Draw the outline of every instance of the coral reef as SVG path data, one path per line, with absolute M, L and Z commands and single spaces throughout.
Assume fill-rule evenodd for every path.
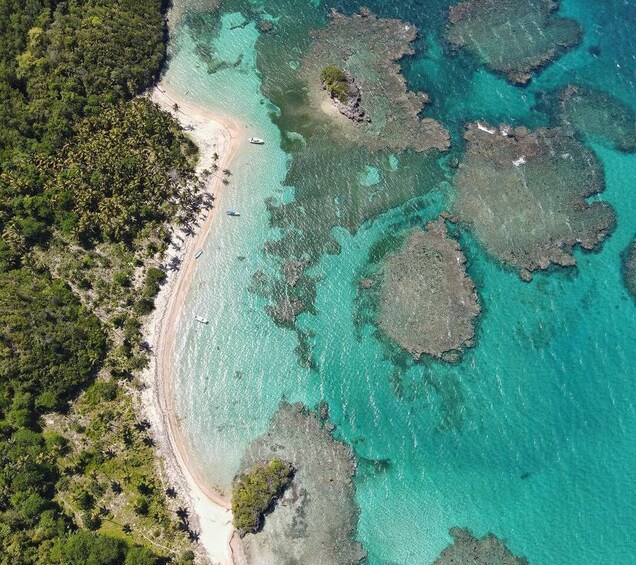
M 464 256 L 458 243 L 448 235 L 444 219 L 428 223 L 425 231 L 419 230 L 414 232 L 400 251 L 385 258 L 378 325 L 382 331 L 417 360 L 423 354 L 445 359 L 449 353 L 471 345 L 474 334 L 474 321 L 480 311 L 476 292 L 472 280 L 466 275 Z
M 357 563 L 366 556 L 361 546 L 354 540 L 358 515 L 354 500 L 354 487 L 351 479 L 356 470 L 350 447 L 332 438 L 332 426 L 324 422 L 319 415 L 306 409 L 303 405 L 282 402 L 271 422 L 267 433 L 254 441 L 245 453 L 244 466 L 248 468 L 258 462 L 276 457 L 288 462 L 296 469 L 293 479 L 274 510 L 268 517 L 261 532 L 247 535 L 241 540 L 248 562 L 263 565 L 278 565 L 282 563 L 301 563 L 305 565 L 341 565 Z
M 456 47 L 463 47 L 481 59 L 493 71 L 504 74 L 512 83 L 525 84 L 530 80 L 534 72 L 550 63 L 568 49 L 581 41 L 582 29 L 575 21 L 555 16 L 553 12 L 558 9 L 558 2 L 554 0 L 468 0 L 452 7 L 449 14 L 448 40 Z
M 299 298 L 286 295 L 277 302 L 275 306 L 266 306 L 265 311 L 271 316 L 275 323 L 281 326 L 293 326 L 296 320 L 296 317 L 305 309 L 305 305 Z
M 636 153 L 636 114 L 632 108 L 606 93 L 579 86 L 571 85 L 564 89 L 560 96 L 561 108 L 561 118 L 565 126 L 572 128 L 576 132 L 581 133 L 587 140 L 601 143 L 627 153 Z
M 478 122 L 467 125 L 464 137 L 467 142 L 466 153 L 455 178 L 457 193 L 454 209 L 460 221 L 470 225 L 489 253 L 509 266 L 518 268 L 526 281 L 535 269 L 546 269 L 552 264 L 564 266 L 574 265 L 573 249 L 577 244 L 588 251 L 610 234 L 615 224 L 615 214 L 610 205 L 597 201 L 590 203 L 585 199 L 602 191 L 604 187 L 602 167 L 592 151 L 559 128 L 530 130 L 524 127 L 512 128 L 505 126 L 498 128 Z
M 414 53 L 410 45 L 417 36 L 416 28 L 399 20 L 378 18 L 366 9 L 361 9 L 360 13 L 349 17 L 333 11 L 328 28 L 313 32 L 313 44 L 301 62 L 299 75 L 308 88 L 308 95 L 312 109 L 323 112 L 332 119 L 333 134 L 345 136 L 374 150 L 389 149 L 399 152 L 409 148 L 419 152 L 434 148 L 444 151 L 450 146 L 449 133 L 436 121 L 429 118 L 420 119 L 419 115 L 428 98 L 425 94 L 406 91 L 406 82 L 400 72 L 398 61 L 405 55 Z M 325 68 L 337 68 L 346 72 L 349 77 L 355 77 L 355 86 L 364 104 L 364 120 L 344 119 L 340 110 L 334 107 L 328 89 L 323 89 L 322 74 Z
M 629 246 L 625 251 L 623 255 L 623 273 L 625 285 L 632 296 L 636 301 L 636 238 L 634 238 Z
M 492 534 L 488 534 L 480 539 L 474 536 L 468 529 L 460 528 L 451 528 L 450 533 L 454 539 L 454 543 L 442 551 L 440 556 L 432 565 L 462 565 L 466 564 L 483 565 L 528 565 L 528 560 L 514 556 L 501 540 Z

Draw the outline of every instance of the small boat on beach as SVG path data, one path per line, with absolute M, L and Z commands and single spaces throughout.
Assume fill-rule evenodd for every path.
M 195 254 L 195 259 L 197 259 L 203 254 L 203 250 L 198 250 Z
M 250 137 L 249 140 L 248 140 L 250 144 L 262 145 L 264 144 L 264 140 L 259 138 L 254 137 Z
M 232 209 L 228 209 L 225 213 L 229 216 L 236 217 L 240 216 L 240 213 Z
M 195 321 L 196 321 L 203 324 L 208 324 L 209 322 L 207 319 L 199 315 L 195 315 Z

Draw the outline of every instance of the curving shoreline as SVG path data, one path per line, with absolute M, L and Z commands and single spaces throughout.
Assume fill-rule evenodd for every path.
M 154 350 L 145 379 L 147 386 L 142 395 L 143 409 L 151 419 L 158 451 L 163 463 L 165 473 L 173 487 L 188 500 L 195 515 L 190 517 L 190 521 L 200 534 L 199 542 L 212 563 L 223 565 L 244 563 L 242 549 L 233 528 L 229 499 L 209 486 L 189 455 L 179 428 L 179 421 L 174 400 L 172 365 L 172 351 L 176 328 L 196 265 L 195 252 L 203 246 L 211 225 L 224 199 L 224 194 L 221 175 L 212 175 L 206 180 L 204 190 L 215 197 L 213 208 L 200 212 L 194 236 L 184 239 L 180 249 L 176 250 L 171 246 L 166 255 L 166 261 L 177 256 L 181 261 L 181 269 L 168 273 L 167 279 L 156 299 L 155 310 L 146 327 L 145 338 Z M 215 152 L 219 156 L 216 162 L 219 170 L 227 168 L 245 141 L 243 130 L 235 120 L 186 103 L 160 83 L 148 96 L 164 110 L 172 114 L 182 126 L 188 126 L 188 133 L 199 148 L 198 172 L 212 168 Z M 178 110 L 174 110 L 174 103 L 178 104 Z

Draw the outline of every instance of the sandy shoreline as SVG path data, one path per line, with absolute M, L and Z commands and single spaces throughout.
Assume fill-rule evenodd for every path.
M 162 459 L 167 477 L 181 498 L 185 497 L 194 512 L 190 517 L 191 524 L 200 535 L 200 544 L 212 563 L 223 565 L 243 562 L 241 547 L 231 522 L 230 501 L 208 485 L 190 459 L 181 434 L 174 400 L 172 365 L 173 340 L 185 298 L 196 266 L 195 252 L 203 246 L 211 225 L 223 204 L 224 194 L 222 174 L 211 174 L 206 181 L 204 191 L 214 196 L 213 207 L 200 213 L 193 236 L 188 237 L 175 226 L 173 240 L 165 258 L 166 263 L 176 256 L 181 260 L 180 270 L 168 272 L 167 280 L 156 299 L 155 310 L 146 327 L 146 339 L 154 352 L 144 381 L 148 386 L 142 396 L 144 410 L 151 419 L 158 451 Z M 214 114 L 203 108 L 193 106 L 181 100 L 160 84 L 148 96 L 163 109 L 171 113 L 180 123 L 199 148 L 200 156 L 197 171 L 212 170 L 215 152 L 219 157 L 216 162 L 219 172 L 228 166 L 246 140 L 245 127 L 230 118 Z M 178 104 L 178 111 L 174 110 L 174 103 Z

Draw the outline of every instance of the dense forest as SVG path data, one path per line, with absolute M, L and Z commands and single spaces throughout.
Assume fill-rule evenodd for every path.
M 148 352 L 139 332 L 144 316 L 153 310 L 153 298 L 165 276 L 160 259 L 169 242 L 168 220 L 185 219 L 197 210 L 199 185 L 193 169 L 198 152 L 170 116 L 139 95 L 157 79 L 165 56 L 165 23 L 162 0 L 0 0 L 0 193 L 0 564 L 114 564 L 192 563 L 194 556 L 188 545 L 197 535 L 187 530 L 187 513 L 170 511 L 170 500 L 176 495 L 157 475 L 148 421 L 139 421 L 136 409 L 137 371 L 146 365 Z

